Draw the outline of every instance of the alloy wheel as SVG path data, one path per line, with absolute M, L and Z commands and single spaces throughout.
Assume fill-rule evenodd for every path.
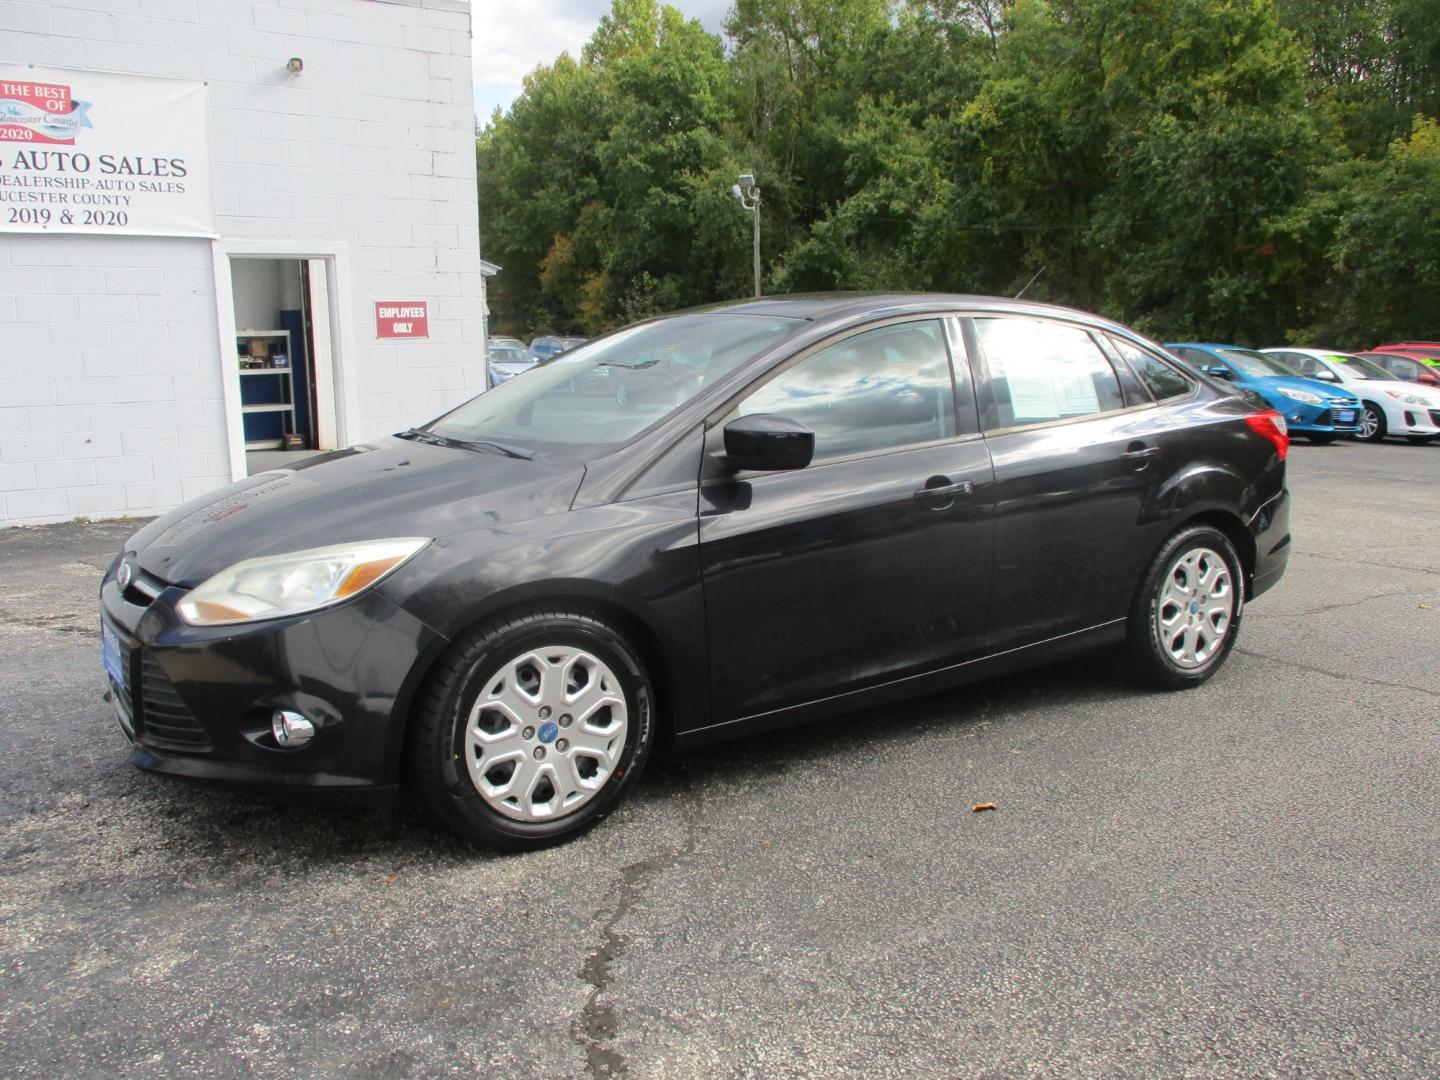
M 1201 667 L 1212 659 L 1222 647 L 1234 616 L 1235 590 L 1229 566 L 1219 553 L 1207 547 L 1195 547 L 1182 552 L 1173 562 L 1162 581 L 1154 615 L 1156 636 L 1165 653 L 1177 667 L 1188 669 Z
M 628 712 L 621 684 L 608 665 L 593 654 L 574 646 L 559 646 L 529 650 L 506 661 L 486 683 L 465 721 L 464 751 L 470 780 L 488 805 L 511 819 L 530 822 L 551 820 L 576 812 L 596 795 L 611 776 L 627 741 Z
M 1382 419 L 1378 410 L 1374 405 L 1366 404 L 1363 409 L 1360 426 L 1360 438 L 1368 440 L 1377 438 L 1381 429 Z

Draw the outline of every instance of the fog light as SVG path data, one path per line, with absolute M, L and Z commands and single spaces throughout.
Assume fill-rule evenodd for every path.
M 301 714 L 288 710 L 276 710 L 272 717 L 272 732 L 277 744 L 283 748 L 297 748 L 306 744 L 314 738 L 315 726 Z

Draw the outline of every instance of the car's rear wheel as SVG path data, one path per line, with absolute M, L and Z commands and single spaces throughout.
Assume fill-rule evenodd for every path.
M 636 781 L 654 740 L 650 681 L 636 650 L 616 630 L 588 615 L 563 612 L 535 612 L 479 626 L 463 637 L 437 666 L 426 687 L 413 720 L 409 773 L 425 805 L 442 823 L 466 839 L 492 847 L 515 850 L 537 847 L 573 836 L 604 818 Z
M 1204 682 L 1223 664 L 1235 642 L 1243 612 L 1244 569 L 1227 535 L 1212 526 L 1200 525 L 1180 529 L 1167 540 L 1148 567 L 1130 610 L 1126 649 L 1135 674 L 1149 684 L 1171 689 L 1187 688 Z
M 1367 402 L 1363 405 L 1360 427 L 1356 435 L 1359 440 L 1372 442 L 1382 440 L 1387 432 L 1387 423 L 1383 410 L 1373 403 Z

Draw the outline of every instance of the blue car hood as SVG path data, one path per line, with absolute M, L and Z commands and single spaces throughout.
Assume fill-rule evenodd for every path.
M 1270 376 L 1261 378 L 1250 378 L 1249 381 L 1260 391 L 1277 391 L 1283 387 L 1319 395 L 1326 401 L 1338 399 L 1358 405 L 1359 399 L 1353 392 L 1336 385 L 1299 377 L 1283 376 Z

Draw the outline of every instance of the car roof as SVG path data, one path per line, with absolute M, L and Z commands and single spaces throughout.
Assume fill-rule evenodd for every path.
M 1301 347 L 1289 346 L 1264 347 L 1261 351 L 1266 353 L 1279 352 L 1288 352 L 1311 356 L 1320 359 L 1324 359 L 1334 355 L 1347 356 L 1361 355 L 1349 350 L 1334 348 Z
M 1133 329 L 1091 312 L 1057 305 L 984 295 L 910 292 L 832 292 L 807 294 L 788 294 L 717 303 L 670 313 L 676 315 L 719 313 L 780 317 L 813 322 L 838 322 L 881 314 L 916 314 L 962 310 L 1063 318 L 1139 336 Z

